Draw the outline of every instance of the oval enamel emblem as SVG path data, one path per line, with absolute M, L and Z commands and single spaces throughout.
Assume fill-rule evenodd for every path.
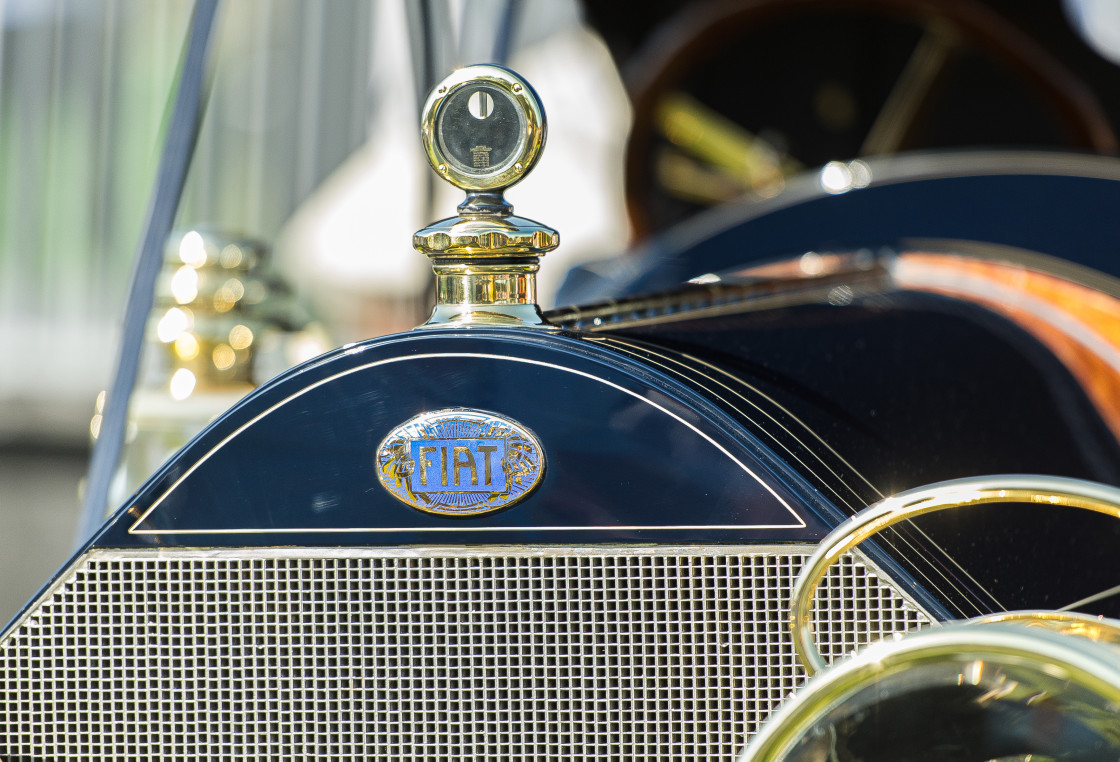
M 544 472 L 544 454 L 539 442 L 526 428 L 511 420 L 483 411 L 459 409 L 450 409 L 421 414 L 398 426 L 382 442 L 377 451 L 376 460 L 380 482 L 392 495 L 406 504 L 421 511 L 443 515 L 468 516 L 488 513 L 509 506 L 525 497 L 539 484 Z

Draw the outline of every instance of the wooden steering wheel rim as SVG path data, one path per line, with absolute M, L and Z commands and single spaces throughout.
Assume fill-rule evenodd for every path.
M 951 23 L 967 41 L 1005 63 L 1048 102 L 1066 130 L 1068 146 L 1104 154 L 1116 154 L 1120 144 L 1110 122 L 1092 91 L 1066 66 L 1007 19 L 970 0 L 717 0 L 687 5 L 655 30 L 627 68 L 626 82 L 633 106 L 633 127 L 627 145 L 625 160 L 625 197 L 636 240 L 646 237 L 651 229 L 646 199 L 652 184 L 647 158 L 654 141 L 654 116 L 660 99 L 696 64 L 747 28 L 795 14 L 838 9 L 853 9 L 879 13 L 928 24 L 930 19 Z

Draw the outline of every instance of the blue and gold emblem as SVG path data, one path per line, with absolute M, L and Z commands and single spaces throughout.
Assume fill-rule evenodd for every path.
M 520 424 L 488 412 L 459 409 L 450 409 L 421 414 L 397 427 L 383 441 L 377 451 L 377 467 L 381 483 L 391 494 L 408 505 L 422 511 L 444 515 L 464 516 L 488 513 L 508 506 L 527 496 L 540 483 L 544 470 L 544 452 L 534 436 Z

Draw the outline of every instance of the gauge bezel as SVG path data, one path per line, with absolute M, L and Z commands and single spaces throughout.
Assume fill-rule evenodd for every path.
M 510 70 L 494 65 L 474 65 L 457 70 L 445 79 L 433 90 L 424 106 L 422 121 L 422 138 L 428 161 L 440 176 L 465 191 L 488 191 L 506 188 L 521 180 L 532 168 L 543 149 L 546 133 L 544 112 L 537 95 L 528 83 Z M 522 132 L 519 142 L 519 149 L 510 158 L 491 173 L 479 175 L 467 173 L 458 169 L 455 162 L 441 150 L 439 136 L 439 121 L 442 109 L 452 96 L 465 87 L 479 84 L 489 85 L 507 94 L 519 110 Z

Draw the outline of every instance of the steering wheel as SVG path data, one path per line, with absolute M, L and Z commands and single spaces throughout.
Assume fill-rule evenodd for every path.
M 907 149 L 977 144 L 965 134 L 931 139 L 920 134 L 936 117 L 933 107 L 952 63 L 972 64 L 973 51 L 996 66 L 996 85 L 969 71 L 972 103 L 964 106 L 972 132 L 992 132 L 1000 119 L 1009 120 L 1026 144 L 1048 143 L 1046 126 L 984 110 L 995 88 L 1000 96 L 1017 88 L 1043 105 L 1064 146 L 1113 155 L 1119 146 L 1113 127 L 1090 89 L 1056 58 L 1008 20 L 972 0 L 715 0 L 688 4 L 654 31 L 627 67 L 627 83 L 635 114 L 626 156 L 625 192 L 631 220 L 638 240 L 677 221 L 698 207 L 744 195 L 766 197 L 780 192 L 784 176 L 831 159 L 892 153 Z M 847 120 L 848 135 L 838 136 L 828 123 L 806 132 L 812 114 L 786 108 L 794 140 L 766 133 L 766 122 L 744 128 L 739 112 L 767 113 L 785 105 L 779 102 L 800 85 L 804 57 L 823 52 L 830 67 L 847 72 L 866 92 L 857 93 L 866 103 L 840 89 L 817 91 L 815 99 L 836 126 Z M 783 38 L 768 66 L 750 57 L 775 41 L 774 28 L 797 23 L 798 44 Z M 869 32 L 873 45 L 860 45 L 859 34 Z M 812 29 L 809 21 L 824 17 L 823 28 Z M 885 80 L 883 70 L 893 68 L 900 74 Z M 765 94 L 776 78 L 783 89 Z M 862 106 L 865 114 L 853 120 L 851 113 Z

